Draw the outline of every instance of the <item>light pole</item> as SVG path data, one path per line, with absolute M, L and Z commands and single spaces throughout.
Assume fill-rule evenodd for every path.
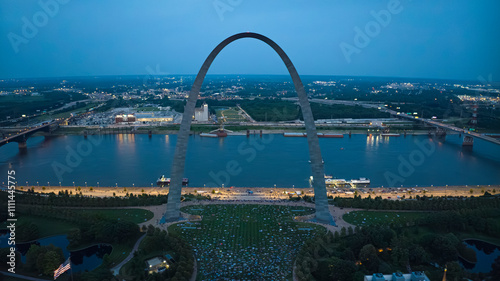
M 85 186 L 87 187 L 87 182 L 85 182 Z
M 75 182 L 73 181 L 74 188 L 77 188 L 75 186 Z
M 99 182 L 97 182 L 98 187 L 99 189 Z
M 50 186 L 50 182 L 46 182 L 49 184 L 47 184 L 49 188 Z
M 59 182 L 60 188 L 61 186 L 61 182 Z

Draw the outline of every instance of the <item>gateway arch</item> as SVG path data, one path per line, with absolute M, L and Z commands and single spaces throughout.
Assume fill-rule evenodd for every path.
M 203 64 L 197 75 L 189 95 L 178 134 L 176 148 L 174 154 L 168 200 L 166 211 L 164 217 L 165 221 L 174 221 L 179 219 L 180 215 L 180 204 L 182 183 L 185 167 L 185 159 L 190 128 L 200 90 L 205 77 L 212 63 L 221 50 L 229 44 L 239 39 L 246 38 L 253 38 L 262 41 L 274 49 L 286 66 L 294 84 L 298 96 L 307 134 L 307 138 L 312 172 L 316 211 L 315 214 L 315 221 L 328 224 L 335 224 L 333 219 L 329 211 L 324 176 L 324 168 L 316 129 L 312 113 L 308 99 L 301 80 L 294 66 L 289 58 L 283 50 L 272 40 L 262 35 L 255 33 L 247 32 L 233 35 L 221 42 L 209 55 Z

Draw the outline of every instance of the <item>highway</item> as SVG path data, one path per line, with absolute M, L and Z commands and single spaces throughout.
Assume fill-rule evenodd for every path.
M 402 113 L 386 108 L 383 104 L 358 101 L 331 100 L 318 99 L 310 99 L 310 103 L 311 102 L 326 104 L 340 104 L 354 106 L 361 106 L 367 108 L 374 108 L 384 112 L 390 113 L 392 116 L 409 120 L 415 121 L 419 121 L 427 124 L 431 126 L 438 127 L 447 130 L 453 131 L 464 134 L 469 136 L 478 138 L 492 143 L 500 145 L 500 140 L 498 139 L 474 132 L 467 131 L 461 128 L 435 121 L 430 119 L 426 119 L 420 118 L 415 116 Z M 286 100 L 297 101 L 297 98 L 286 98 Z

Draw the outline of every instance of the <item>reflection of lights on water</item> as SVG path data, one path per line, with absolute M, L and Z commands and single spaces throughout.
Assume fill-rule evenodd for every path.
M 381 140 L 380 136 L 378 135 L 373 136 L 372 134 L 371 134 L 367 136 L 367 147 L 378 147 Z
M 165 135 L 165 141 L 168 145 L 169 143 L 169 135 Z

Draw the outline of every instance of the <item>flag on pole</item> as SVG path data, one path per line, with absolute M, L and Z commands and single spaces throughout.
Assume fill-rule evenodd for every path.
M 54 271 L 54 280 L 55 280 L 62 274 L 68 270 L 71 269 L 70 260 L 70 258 L 68 258 L 64 263 L 59 266 L 59 268 Z

